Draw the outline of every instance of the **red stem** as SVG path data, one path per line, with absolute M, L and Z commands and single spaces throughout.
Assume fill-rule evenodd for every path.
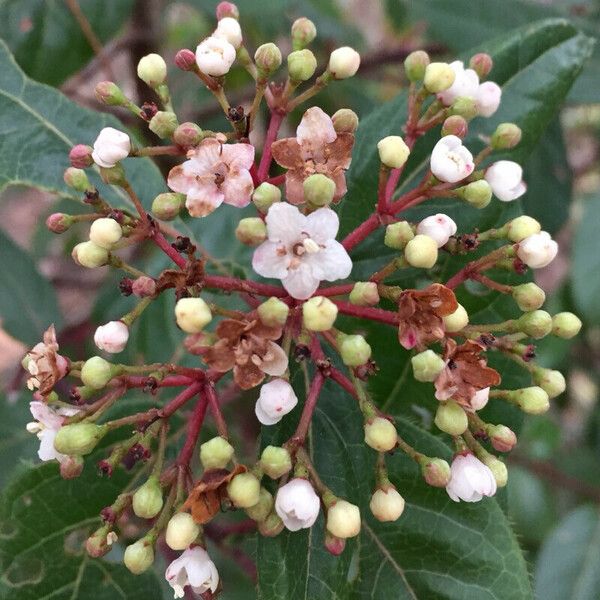
M 156 231 L 153 236 L 153 239 L 157 246 L 178 266 L 182 269 L 186 268 L 187 263 L 186 259 L 181 256 L 169 243 L 164 236 L 160 231 Z
M 259 182 L 263 182 L 267 179 L 272 159 L 272 154 L 271 147 L 273 143 L 277 138 L 278 132 L 285 115 L 278 112 L 272 112 L 268 129 L 266 135 L 263 152 L 258 170 L 257 177 Z
M 312 418 L 324 381 L 324 377 L 321 371 L 317 371 L 314 378 L 311 383 L 299 422 L 295 432 L 291 439 L 297 447 L 304 444 Z
M 345 237 L 342 243 L 343 247 L 348 251 L 349 251 L 362 241 L 380 226 L 381 222 L 379 215 L 377 213 L 373 213 L 360 225 Z
M 245 280 L 227 276 L 205 275 L 203 280 L 205 287 L 221 289 L 228 292 L 237 291 L 265 296 L 275 296 L 280 298 L 284 298 L 288 296 L 284 289 L 280 287 L 256 282 L 249 280 Z
M 352 382 L 335 367 L 331 367 L 329 377 L 354 397 L 357 397 L 356 390 Z
M 204 395 L 206 398 L 218 431 L 219 435 L 225 439 L 228 439 L 228 430 L 222 412 L 221 412 L 217 396 L 213 385 L 211 383 L 204 385 Z
M 190 377 L 182 375 L 175 375 L 171 376 L 168 376 L 157 382 L 158 387 L 171 387 L 188 386 L 194 382 L 194 379 Z M 133 388 L 144 387 L 148 381 L 148 377 L 140 376 L 128 376 L 119 378 L 124 382 L 128 388 Z
M 400 319 L 398 314 L 393 312 L 378 308 L 353 305 L 348 302 L 333 300 L 341 313 L 365 319 L 376 321 L 395 326 L 399 325 Z
M 388 201 L 387 188 L 386 184 L 389 182 L 390 176 L 394 174 L 397 169 L 390 170 L 382 165 L 380 169 L 379 179 L 378 186 L 378 191 L 377 212 L 380 214 L 386 214 L 388 211 Z
M 266 182 L 276 186 L 278 186 L 285 182 L 285 174 L 281 174 L 270 178 L 266 180 Z
M 205 383 L 199 381 L 194 383 L 184 390 L 179 394 L 159 411 L 159 417 L 164 418 L 168 418 L 173 414 L 193 397 L 201 391 Z
M 321 288 L 317 289 L 314 295 L 317 296 L 333 296 L 349 294 L 354 287 L 354 282 L 349 284 L 343 284 Z
M 192 415 L 189 421 L 187 435 L 182 449 L 177 460 L 177 464 L 181 466 L 188 466 L 195 448 L 204 419 L 207 407 L 207 399 L 203 394 L 196 404 Z

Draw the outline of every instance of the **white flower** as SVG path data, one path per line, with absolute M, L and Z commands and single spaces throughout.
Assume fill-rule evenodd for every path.
M 435 146 L 432 152 L 430 166 L 432 172 L 439 180 L 450 183 L 455 183 L 463 179 L 472 173 L 474 169 L 473 157 L 470 151 L 462 145 L 461 139 L 453 135 L 449 135 L 441 138 Z
M 207 552 L 202 548 L 198 546 L 194 546 L 187 549 L 176 559 L 171 562 L 167 568 L 165 575 L 167 581 L 174 591 L 174 598 L 183 598 L 185 595 L 184 588 L 189 585 L 195 594 L 202 594 L 209 590 L 214 593 L 218 587 L 219 579 L 219 575 L 215 565 L 210 558 Z
M 291 531 L 297 531 L 303 528 L 310 528 L 315 522 L 319 513 L 320 507 L 320 502 L 318 497 L 310 483 L 305 479 L 299 478 L 295 478 L 282 487 L 278 490 L 275 502 L 275 509 L 278 515 L 282 520 L 286 528 Z
M 472 409 L 477 411 L 482 409 L 488 404 L 489 398 L 490 388 L 488 387 L 477 391 L 470 399 L 470 405 Z
M 486 81 L 479 86 L 475 95 L 475 101 L 478 114 L 485 117 L 489 117 L 495 113 L 500 105 L 502 92 L 501 88 L 494 82 L 490 81 Z
M 123 351 L 128 341 L 129 335 L 129 327 L 122 321 L 112 321 L 98 327 L 94 335 L 94 342 L 98 348 L 110 353 L 118 353 Z
M 351 77 L 355 75 L 360 65 L 360 55 L 353 48 L 347 47 L 342 47 L 335 50 L 331 53 L 328 65 L 328 69 L 335 79 L 343 79 Z
M 344 247 L 334 239 L 340 226 L 337 214 L 329 208 L 321 208 L 306 216 L 301 213 L 296 206 L 281 202 L 271 206 L 266 219 L 268 239 L 255 250 L 253 257 L 253 268 L 259 275 L 281 279 L 284 287 L 291 296 L 297 299 L 306 299 L 313 294 L 322 280 L 332 281 L 348 277 L 352 268 L 352 262 Z
M 242 43 L 242 34 L 240 25 L 238 21 L 231 17 L 224 17 L 218 21 L 217 27 L 212 36 L 226 40 L 230 44 L 235 48 L 239 48 Z
M 526 238 L 519 242 L 517 252 L 518 257 L 528 266 L 533 269 L 547 266 L 556 256 L 558 252 L 558 243 L 552 239 L 549 233 L 542 231 L 542 232 L 534 234 Z
M 438 97 L 445 106 L 449 106 L 458 98 L 475 98 L 479 87 L 479 78 L 476 72 L 471 69 L 465 69 L 462 61 L 455 61 L 449 64 L 455 74 L 454 82 L 450 88 L 442 92 L 438 93 Z
M 258 419 L 263 425 L 272 425 L 277 423 L 297 405 L 298 399 L 291 385 L 285 379 L 274 379 L 261 387 L 259 397 L 256 403 L 255 412 Z
M 492 496 L 496 493 L 497 487 L 496 481 L 491 470 L 471 453 L 464 455 L 460 454 L 455 457 L 451 466 L 451 477 L 446 489 L 447 493 L 453 501 L 458 502 L 461 500 L 468 502 L 476 502 L 481 500 L 485 496 Z
M 127 157 L 131 149 L 131 144 L 129 136 L 123 132 L 111 127 L 106 127 L 101 130 L 93 145 L 92 157 L 95 163 L 101 167 L 108 168 L 112 168 L 120 161 Z
M 523 195 L 526 191 L 526 186 L 522 179 L 522 167 L 514 161 L 502 160 L 494 163 L 485 171 L 485 179 L 489 184 L 495 196 L 500 200 L 505 202 L 514 200 Z
M 199 68 L 202 72 L 212 76 L 222 76 L 228 73 L 236 57 L 236 51 L 234 46 L 225 39 L 219 37 L 211 36 L 202 41 L 197 47 L 196 52 L 196 61 Z
M 64 407 L 55 410 L 49 406 L 44 402 L 36 401 L 30 402 L 30 411 L 35 421 L 27 424 L 27 431 L 36 434 L 40 441 L 40 446 L 38 452 L 38 457 L 43 461 L 57 460 L 63 462 L 71 458 L 56 451 L 54 447 L 54 440 L 66 417 L 72 416 L 80 412 L 78 408 Z
M 417 229 L 417 234 L 427 235 L 436 241 L 439 249 L 446 244 L 451 236 L 455 234 L 457 230 L 457 225 L 450 217 L 441 213 L 427 217 L 418 224 Z

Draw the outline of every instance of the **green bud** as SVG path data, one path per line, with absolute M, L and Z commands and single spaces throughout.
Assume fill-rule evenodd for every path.
M 109 250 L 122 238 L 123 232 L 119 223 L 115 219 L 103 217 L 95 220 L 91 225 L 89 233 L 89 237 L 91 242 L 104 249 Z
M 282 326 L 286 323 L 289 313 L 289 307 L 286 303 L 275 297 L 271 297 L 257 307 L 257 310 L 260 321 L 265 325 L 271 327 Z
M 151 210 L 154 216 L 160 220 L 169 221 L 175 219 L 185 205 L 186 196 L 182 194 L 172 192 L 159 194 L 153 201 Z
M 217 436 L 200 445 L 200 461 L 205 469 L 221 469 L 225 468 L 234 455 L 234 448 L 224 437 Z
M 125 552 L 124 551 L 123 561 L 128 570 L 133 574 L 138 575 L 146 571 L 154 562 L 154 551 L 151 543 L 144 538 L 126 547 Z
M 553 324 L 551 315 L 547 312 L 542 310 L 536 310 L 531 312 L 525 313 L 518 319 L 518 326 L 520 331 L 535 339 L 540 339 L 551 333 Z
M 175 306 L 175 316 L 177 325 L 186 333 L 200 333 L 203 329 L 212 319 L 212 313 L 209 306 L 202 298 L 193 297 L 183 298 L 178 300 Z
M 355 367 L 363 365 L 370 359 L 372 351 L 370 346 L 362 335 L 344 335 L 338 336 L 339 352 L 343 362 L 346 366 Z
M 289 451 L 283 447 L 273 446 L 267 446 L 261 454 L 260 465 L 264 473 L 273 479 L 278 479 L 290 471 L 292 467 L 291 457 Z
M 528 237 L 541 231 L 541 226 L 538 221 L 526 215 L 515 218 L 506 225 L 507 237 L 510 241 L 519 242 Z
M 520 128 L 515 123 L 500 123 L 491 137 L 491 147 L 495 150 L 511 149 L 518 145 L 521 140 L 522 132 Z
M 173 112 L 163 111 L 158 111 L 152 118 L 149 123 L 149 129 L 159 137 L 163 139 L 172 137 L 179 124 L 176 116 Z
M 345 539 L 356 536 L 360 533 L 361 525 L 361 521 L 359 507 L 343 499 L 339 499 L 331 505 L 327 511 L 326 524 L 327 531 L 337 538 Z
M 549 395 L 545 390 L 537 386 L 533 386 L 531 387 L 523 388 L 509 392 L 508 399 L 512 401 L 526 413 L 535 415 L 545 413 L 549 408 Z
M 336 186 L 334 181 L 323 174 L 318 173 L 309 176 L 303 181 L 304 200 L 313 207 L 321 207 L 329 205 L 333 200 L 335 192 Z
M 245 472 L 237 475 L 230 481 L 227 487 L 227 491 L 230 499 L 234 505 L 239 508 L 247 508 L 252 507 L 258 503 L 260 496 L 260 482 L 256 476 L 249 472 Z
M 413 374 L 416 380 L 422 382 L 433 382 L 444 368 L 445 364 L 444 359 L 432 350 L 428 349 L 415 355 L 411 359 Z
M 488 454 L 482 458 L 482 462 L 490 469 L 496 481 L 497 487 L 505 487 L 507 483 L 508 479 L 508 471 L 506 465 L 500 460 L 496 457 L 490 454 Z
M 438 255 L 438 247 L 436 241 L 426 235 L 418 234 L 406 244 L 404 251 L 404 255 L 407 262 L 412 266 L 418 268 L 430 268 L 434 266 L 437 261 Z
M 513 449 L 517 442 L 516 434 L 508 427 L 499 423 L 498 425 L 488 425 L 486 428 L 486 432 L 494 449 L 500 452 L 508 452 Z
M 119 87 L 115 83 L 108 81 L 104 81 L 97 84 L 95 90 L 96 98 L 101 102 L 107 105 L 116 106 L 122 106 L 129 102 Z
M 298 19 L 292 24 L 291 31 L 292 43 L 294 50 L 300 50 L 306 47 L 315 39 L 317 32 L 315 24 L 307 18 L 303 17 Z
M 252 200 L 258 210 L 263 213 L 267 213 L 271 205 L 277 202 L 281 201 L 281 190 L 277 187 L 269 183 L 264 182 L 255 189 L 252 195 Z
M 313 76 L 317 66 L 317 61 L 313 53 L 307 49 L 295 51 L 289 54 L 287 58 L 288 71 L 290 79 L 295 82 L 301 82 L 306 81 Z
M 336 133 L 354 133 L 358 127 L 359 121 L 357 114 L 352 109 L 342 108 L 335 112 L 331 117 Z
M 388 136 L 378 141 L 377 146 L 380 160 L 382 164 L 389 168 L 398 169 L 405 165 L 410 153 L 410 150 L 401 136 Z
M 200 527 L 195 522 L 190 514 L 183 512 L 179 512 L 172 516 L 167 525 L 165 537 L 166 544 L 173 550 L 184 550 L 196 540 L 200 532 Z
M 484 179 L 469 183 L 465 186 L 461 187 L 456 190 L 460 197 L 462 198 L 472 206 L 479 209 L 485 208 L 490 203 L 492 196 L 492 190 L 490 184 Z
M 92 187 L 84 170 L 72 167 L 70 167 L 65 170 L 63 179 L 68 186 L 79 192 L 84 192 Z
M 332 328 L 337 317 L 338 311 L 337 305 L 328 298 L 321 296 L 315 296 L 304 302 L 302 309 L 303 321 L 304 327 L 310 331 L 326 331 Z
M 564 377 L 560 371 L 538 367 L 533 371 L 533 378 L 536 384 L 539 386 L 548 394 L 549 398 L 555 398 L 564 392 L 566 388 L 566 382 Z
M 259 532 L 262 536 L 269 537 L 274 537 L 278 535 L 284 528 L 283 522 L 279 516 L 274 512 L 271 512 L 264 521 L 259 522 L 257 526 Z
M 265 43 L 256 50 L 254 59 L 260 75 L 267 77 L 276 71 L 280 66 L 282 62 L 282 55 L 280 49 L 273 43 Z
M 163 505 L 163 501 L 162 490 L 157 477 L 152 474 L 143 485 L 139 487 L 133 495 L 132 500 L 133 510 L 137 517 L 148 519 L 154 518 L 160 511 Z
M 113 185 L 122 187 L 126 185 L 127 181 L 124 169 L 122 165 L 119 163 L 114 166 L 109 168 L 100 167 L 100 175 L 104 183 L 108 185 Z
M 270 513 L 274 505 L 273 496 L 262 486 L 260 490 L 258 502 L 253 506 L 246 508 L 246 512 L 251 519 L 258 522 L 264 521 Z
M 455 73 L 448 63 L 435 62 L 427 65 L 425 69 L 424 78 L 424 84 L 427 91 L 434 93 L 438 93 L 446 90 L 451 87 L 455 79 Z
M 454 312 L 449 315 L 443 317 L 443 320 L 445 327 L 446 332 L 454 333 L 460 331 L 469 324 L 469 316 L 465 308 L 459 303 L 457 308 Z
M 405 58 L 404 67 L 407 78 L 412 82 L 417 82 L 423 80 L 427 67 L 430 63 L 429 55 L 425 51 L 419 50 L 412 52 Z
M 442 137 L 449 135 L 454 135 L 462 139 L 467 135 L 468 131 L 468 123 L 462 116 L 458 115 L 451 115 L 445 119 L 443 124 L 441 133 Z
M 515 286 L 512 291 L 512 295 L 521 311 L 534 311 L 540 308 L 544 304 L 546 296 L 544 290 L 542 289 L 534 283 L 530 282 Z
M 370 306 L 378 304 L 380 299 L 377 284 L 369 281 L 370 282 L 359 282 L 355 283 L 353 288 L 349 295 L 349 302 L 358 306 Z
M 203 131 L 198 125 L 192 122 L 184 122 L 177 127 L 173 134 L 173 139 L 174 143 L 185 148 L 189 148 L 197 146 L 203 140 Z
M 566 339 L 574 338 L 579 332 L 581 330 L 582 324 L 581 320 L 574 314 L 570 312 L 562 312 L 554 315 L 552 319 L 552 333 L 557 336 Z
M 257 246 L 267 239 L 267 231 L 265 223 L 260 217 L 248 217 L 240 220 L 235 231 L 236 238 L 242 243 L 249 246 Z
M 419 463 L 421 467 L 422 474 L 427 484 L 436 487 L 446 487 L 446 486 L 450 480 L 451 471 L 449 463 L 441 458 L 431 458 L 423 455 L 419 460 Z
M 465 432 L 468 426 L 468 419 L 466 414 L 462 407 L 452 400 L 448 400 L 438 406 L 434 422 L 440 430 L 454 436 L 460 435 Z
M 54 440 L 54 447 L 58 452 L 63 454 L 81 456 L 86 455 L 93 451 L 96 446 L 108 431 L 107 425 L 99 425 L 92 423 L 81 422 L 62 426 L 58 431 Z
M 408 242 L 414 238 L 415 234 L 411 225 L 406 221 L 401 221 L 386 226 L 384 241 L 384 244 L 388 247 L 399 250 L 404 249 Z
M 151 88 L 156 88 L 165 82 L 167 74 L 167 66 L 164 60 L 159 54 L 151 53 L 141 58 L 137 66 L 137 76 Z
M 84 364 L 81 370 L 81 379 L 84 385 L 94 390 L 99 390 L 104 388 L 114 376 L 118 374 L 119 370 L 116 366 L 99 356 L 95 356 L 88 359 Z
M 109 256 L 109 252 L 105 249 L 90 241 L 78 243 L 72 250 L 72 256 L 75 262 L 79 265 L 88 268 L 96 268 L 107 264 Z
M 395 426 L 389 420 L 382 417 L 376 417 L 367 421 L 364 426 L 364 442 L 370 447 L 380 452 L 388 452 L 396 447 L 398 436 Z
M 452 115 L 457 115 L 462 117 L 468 121 L 474 118 L 478 113 L 476 102 L 473 98 L 463 97 L 458 97 L 452 104 L 448 112 Z

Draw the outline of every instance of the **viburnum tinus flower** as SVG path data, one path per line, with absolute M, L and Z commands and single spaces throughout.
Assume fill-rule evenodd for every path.
M 298 299 L 308 299 L 315 291 L 322 280 L 331 281 L 348 277 L 352 268 L 351 259 L 342 245 L 335 240 L 339 226 L 339 220 L 337 214 L 329 208 L 321 208 L 306 216 L 295 207 L 286 203 L 276 203 L 270 208 L 266 218 L 267 228 L 267 239 L 254 252 L 252 263 L 254 270 L 261 276 L 281 279 L 284 287 L 291 296 Z
M 165 576 L 167 581 L 174 591 L 174 598 L 185 598 L 185 587 L 190 586 L 192 590 L 195 594 L 202 594 L 207 591 L 214 593 L 217 589 L 219 582 L 219 575 L 215 565 L 205 550 L 199 546 L 192 546 L 187 549 L 176 559 L 171 562 L 166 570 Z
M 292 387 L 286 380 L 277 378 L 265 384 L 261 387 L 259 397 L 255 406 L 255 412 L 258 419 L 263 425 L 272 425 L 277 423 L 297 405 L 298 399 Z
M 441 138 L 436 144 L 432 152 L 430 162 L 430 167 L 433 175 L 443 182 L 454 183 L 460 181 L 470 175 L 474 169 L 473 157 L 470 151 L 462 144 L 462 140 L 456 136 L 452 135 L 448 135 Z
M 275 160 L 286 169 L 286 199 L 295 205 L 304 202 L 303 182 L 308 176 L 319 173 L 325 175 L 334 181 L 335 185 L 333 200 L 338 201 L 347 191 L 344 172 L 350 165 L 354 135 L 350 133 L 336 133 L 332 120 L 323 110 L 317 107 L 312 107 L 305 112 L 297 129 L 295 138 L 287 138 L 276 141 L 272 146 L 272 153 Z
M 108 127 L 101 130 L 93 145 L 92 157 L 95 163 L 100 166 L 106 168 L 112 168 L 120 161 L 127 157 L 131 149 L 131 142 L 129 136 L 123 132 L 111 127 Z
M 455 234 L 457 230 L 457 224 L 447 215 L 440 213 L 424 218 L 417 226 L 417 233 L 429 236 L 436 241 L 439 248 L 443 247 L 448 241 L 451 236 Z
M 485 179 L 489 183 L 494 195 L 500 200 L 506 202 L 514 200 L 523 195 L 526 191 L 526 186 L 522 179 L 522 167 L 514 161 L 504 160 L 493 163 L 485 172 Z
M 118 353 L 123 351 L 129 338 L 129 329 L 123 321 L 111 321 L 98 327 L 94 335 L 94 342 L 98 348 L 110 353 Z
M 249 170 L 253 166 L 254 156 L 254 146 L 245 143 L 223 144 L 214 138 L 207 138 L 195 149 L 188 153 L 188 160 L 170 170 L 167 183 L 172 190 L 186 195 L 186 207 L 192 217 L 204 217 L 212 212 L 223 203 L 243 208 L 249 204 L 254 186 Z
M 497 483 L 491 470 L 471 453 L 469 452 L 464 454 L 458 454 L 454 459 L 451 465 L 451 476 L 450 481 L 446 487 L 446 490 L 451 499 L 458 503 L 461 500 L 467 502 L 476 502 L 481 500 L 485 496 L 491 497 L 496 493 L 497 487 Z
M 315 522 L 318 516 L 320 509 L 320 501 L 312 486 L 306 479 L 300 478 L 294 478 L 278 490 L 275 502 L 275 509 L 287 529 L 291 531 L 297 531 L 301 529 L 311 527 Z
M 220 372 L 225 372 L 233 369 L 234 380 L 241 389 L 250 389 L 261 383 L 266 375 L 279 376 L 284 374 L 288 366 L 288 357 L 282 348 L 273 341 L 281 337 L 282 327 L 270 327 L 265 325 L 259 320 L 247 320 L 225 319 L 219 323 L 216 329 L 218 341 L 207 349 L 203 356 L 203 360 L 212 368 Z
M 532 235 L 519 242 L 517 253 L 518 257 L 530 268 L 543 268 L 552 262 L 558 253 L 558 243 L 552 239 L 549 233 L 543 231 Z
M 43 461 L 58 460 L 56 461 L 63 462 L 69 459 L 67 455 L 59 453 L 54 447 L 54 440 L 58 432 L 63 425 L 66 417 L 70 417 L 81 411 L 74 407 L 62 407 L 55 410 L 44 402 L 38 401 L 34 401 L 30 403 L 30 411 L 35 420 L 27 425 L 27 430 L 31 433 L 35 433 L 40 441 L 40 446 L 38 450 L 38 456 Z
M 213 35 L 205 39 L 197 46 L 196 53 L 196 62 L 200 71 L 208 75 L 219 77 L 228 73 L 236 57 L 236 51 L 233 45 L 228 41 L 222 37 L 218 37 Z
M 69 364 L 67 359 L 58 353 L 59 346 L 56 339 L 56 335 L 54 325 L 51 325 L 43 335 L 43 341 L 35 345 L 27 354 L 25 358 L 26 367 L 31 376 L 27 381 L 28 389 L 33 390 L 38 389 L 41 396 L 46 396 L 50 393 L 57 382 L 67 374 Z

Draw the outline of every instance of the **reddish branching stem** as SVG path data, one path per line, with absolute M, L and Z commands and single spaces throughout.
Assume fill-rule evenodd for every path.
M 272 160 L 272 155 L 271 146 L 276 139 L 281 125 L 285 116 L 286 115 L 276 111 L 272 111 L 269 126 L 267 131 L 261 159 L 258 169 L 257 176 L 258 181 L 262 183 L 267 180 Z
M 198 400 L 188 424 L 188 428 L 184 445 L 177 459 L 177 464 L 182 467 L 188 467 L 199 437 L 206 412 L 208 401 L 206 395 L 202 394 Z
M 203 389 L 203 394 L 206 398 L 218 431 L 219 435 L 225 439 L 228 439 L 228 431 L 226 423 L 220 408 L 219 403 L 214 386 L 210 383 L 207 383 Z
M 314 411 L 316 407 L 319 396 L 324 383 L 324 376 L 321 371 L 317 371 L 310 385 L 303 409 L 296 431 L 290 439 L 294 447 L 299 447 L 303 445 L 306 439 Z

